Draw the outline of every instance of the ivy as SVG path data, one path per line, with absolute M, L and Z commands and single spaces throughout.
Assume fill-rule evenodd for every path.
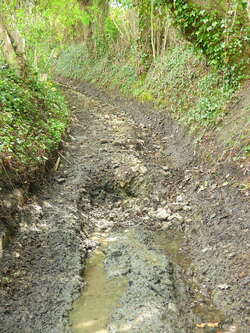
M 1 163 L 0 173 L 3 164 L 7 168 L 16 172 L 20 175 L 24 175 L 28 176 L 27 171 L 33 176 L 33 171 L 46 162 L 52 152 L 56 150 L 61 141 L 63 135 L 68 124 L 69 114 L 68 110 L 63 98 L 53 84 L 49 82 L 42 82 L 38 81 L 36 76 L 30 76 L 28 80 L 24 81 L 11 70 L 0 70 L 0 165 Z
M 208 59 L 208 63 L 221 71 L 227 81 L 231 84 L 237 84 L 239 80 L 243 77 L 244 72 L 249 61 L 243 57 L 244 50 L 246 45 L 250 40 L 248 31 L 244 23 L 238 20 L 237 15 L 237 9 L 231 9 L 225 17 L 221 17 L 216 11 L 209 11 L 188 3 L 184 0 L 166 1 L 166 3 L 172 14 L 175 25 L 179 27 L 186 37 L 190 41 L 194 44 L 196 48 L 201 49 Z M 241 0 L 241 5 L 244 7 L 245 2 Z

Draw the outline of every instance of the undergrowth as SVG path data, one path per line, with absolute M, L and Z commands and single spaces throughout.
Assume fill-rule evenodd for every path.
M 24 174 L 28 177 L 32 176 L 32 172 L 39 168 L 40 165 L 44 165 L 52 152 L 58 147 L 67 126 L 69 116 L 68 109 L 62 97 L 55 86 L 49 82 L 39 82 L 35 76 L 30 78 L 26 81 L 21 80 L 16 74 L 10 70 L 0 70 L 0 149 L 1 173 L 5 174 L 6 170 L 13 171 L 20 175 Z
M 131 50 L 116 55 L 108 54 L 99 59 L 92 59 L 87 50 L 84 46 L 75 44 L 70 46 L 64 50 L 60 57 L 56 67 L 56 74 L 76 79 L 82 79 L 106 88 L 119 88 L 122 93 L 136 97 L 142 101 L 152 101 L 157 105 L 163 107 L 172 112 L 175 117 L 187 125 L 191 131 L 215 126 L 222 120 L 226 113 L 225 106 L 232 96 L 236 89 L 225 82 L 222 75 L 207 66 L 206 61 L 203 55 L 198 53 L 189 43 L 181 42 L 176 45 L 168 49 L 163 56 L 157 58 L 152 64 L 148 72 L 143 76 L 137 74 L 137 68 L 136 57 Z

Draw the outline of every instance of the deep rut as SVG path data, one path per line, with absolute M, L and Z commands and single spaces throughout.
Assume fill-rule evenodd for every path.
M 171 119 L 155 112 L 148 107 L 106 97 L 84 84 L 79 84 L 72 89 L 64 88 L 74 112 L 69 142 L 65 143 L 65 149 L 61 152 L 59 169 L 50 176 L 50 183 L 33 197 L 33 203 L 23 208 L 18 233 L 8 246 L 1 261 L 2 272 L 1 285 L 0 331 L 4 333 L 32 332 L 55 333 L 70 332 L 69 314 L 73 301 L 79 294 L 82 283 L 81 275 L 86 255 L 99 245 L 90 236 L 92 232 L 106 233 L 119 232 L 123 230 L 138 230 L 133 238 L 146 246 L 143 253 L 152 247 L 150 236 L 159 231 L 166 233 L 185 232 L 186 237 L 179 254 L 189 253 L 192 263 L 175 263 L 164 255 L 160 261 L 159 267 L 152 271 L 152 265 L 134 261 L 138 254 L 131 244 L 119 243 L 120 251 L 109 249 L 107 259 L 127 258 L 125 266 L 130 269 L 128 278 L 132 281 L 142 275 L 137 267 L 143 272 L 149 270 L 147 277 L 152 274 L 151 282 L 144 280 L 137 288 L 150 283 L 160 296 L 154 299 L 147 311 L 154 305 L 157 310 L 153 321 L 145 321 L 145 326 L 133 326 L 133 315 L 126 316 L 126 308 L 113 314 L 109 327 L 109 332 L 122 332 L 121 327 L 128 327 L 126 331 L 146 333 L 155 332 L 183 333 L 200 332 L 247 332 L 247 302 L 246 293 L 248 280 L 246 252 L 250 250 L 247 235 L 249 216 L 248 206 L 237 193 L 231 190 L 217 174 L 199 164 L 191 142 Z M 190 307 L 203 306 L 210 307 L 211 298 L 225 315 L 218 318 L 206 317 L 202 311 L 191 316 Z M 172 314 L 164 313 L 163 308 L 175 303 L 176 290 L 179 285 L 182 295 Z M 129 301 L 124 301 L 124 306 L 130 302 L 134 306 L 132 283 L 128 293 Z M 158 270 L 161 275 L 161 279 L 153 274 Z M 124 263 L 118 261 L 116 267 L 123 267 Z M 173 278 L 173 265 L 178 277 Z M 166 281 L 171 277 L 171 289 Z M 207 326 L 208 319 L 215 327 Z M 205 325 L 196 331 L 199 323 Z M 199 284 L 201 291 L 194 291 Z M 137 308 L 141 307 L 140 301 Z

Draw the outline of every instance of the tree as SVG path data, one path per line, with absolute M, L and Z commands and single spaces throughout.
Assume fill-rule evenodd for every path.
M 7 25 L 6 20 L 4 16 L 0 15 L 0 40 L 2 44 L 3 56 L 5 57 L 6 61 L 10 67 L 14 69 L 19 75 L 25 78 L 27 76 L 27 72 L 28 68 L 25 53 L 25 43 L 24 39 L 20 35 L 19 30 L 13 30 Z
M 109 13 L 109 0 L 78 0 L 79 3 L 83 11 L 87 14 L 89 18 L 84 26 L 84 40 L 88 46 L 90 51 L 94 51 L 95 53 L 105 45 L 105 23 Z

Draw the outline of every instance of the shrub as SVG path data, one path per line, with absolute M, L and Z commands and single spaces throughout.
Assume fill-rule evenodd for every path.
M 35 76 L 24 82 L 10 70 L 2 70 L 0 73 L 0 158 L 3 167 L 14 170 L 21 174 L 29 168 L 29 172 L 36 169 L 47 160 L 50 153 L 58 147 L 68 123 L 69 113 L 63 98 L 55 86 L 50 82 L 39 82 Z

